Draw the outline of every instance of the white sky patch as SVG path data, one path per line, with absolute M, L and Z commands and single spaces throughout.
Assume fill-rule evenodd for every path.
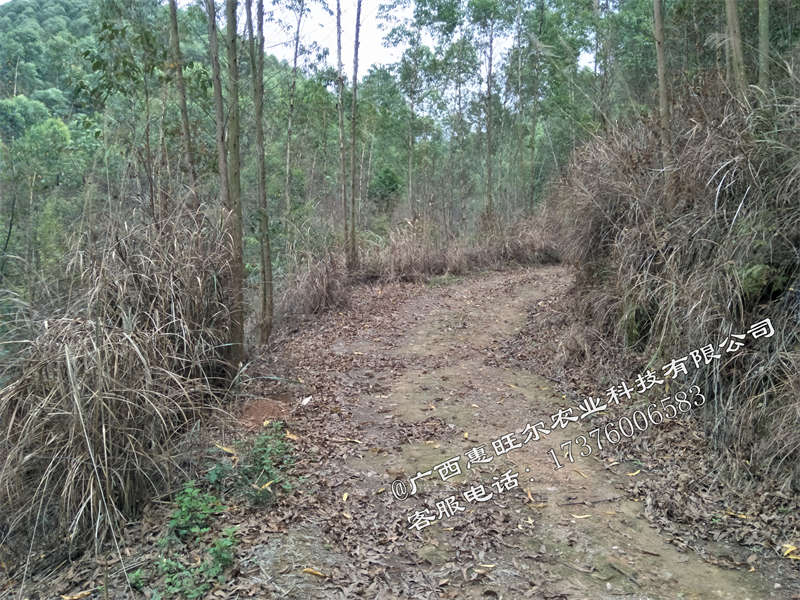
M 403 53 L 404 47 L 384 47 L 384 37 L 393 25 L 378 17 L 379 7 L 383 0 L 364 0 L 362 4 L 359 57 L 359 68 L 360 78 L 368 72 L 370 65 L 387 65 L 397 62 Z M 329 5 L 334 14 L 330 14 L 317 3 L 313 3 L 308 14 L 304 16 L 301 28 L 301 44 L 307 45 L 313 42 L 328 50 L 327 64 L 336 67 L 336 29 L 335 0 L 329 0 Z M 284 9 L 275 9 L 275 16 L 284 23 L 284 27 L 273 21 L 265 24 L 265 41 L 266 51 L 291 64 L 293 56 L 293 42 L 295 18 L 292 12 Z M 356 4 L 355 0 L 342 0 L 342 60 L 345 73 L 352 77 Z M 411 10 L 401 13 L 402 17 L 410 16 Z M 304 58 L 311 58 L 307 56 L 300 59 L 301 66 Z

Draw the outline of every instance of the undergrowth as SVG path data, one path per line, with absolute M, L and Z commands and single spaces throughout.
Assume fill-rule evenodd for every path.
M 279 491 L 288 492 L 293 488 L 286 472 L 293 464 L 293 446 L 286 438 L 286 431 L 283 422 L 276 421 L 268 423 L 263 431 L 253 438 L 237 443 L 235 448 L 220 448 L 222 456 L 207 472 L 206 480 L 215 490 L 245 497 L 251 504 L 261 506 L 267 505 L 274 501 Z
M 722 357 L 689 373 L 685 380 L 702 387 L 709 400 L 703 415 L 705 426 L 725 462 L 730 480 L 745 482 L 771 481 L 773 486 L 800 489 L 800 426 L 800 231 L 800 130 L 795 126 L 800 118 L 800 81 L 793 80 L 793 96 L 751 98 L 752 105 L 735 98 L 720 84 L 707 80 L 685 90 L 682 100 L 674 105 L 671 132 L 673 162 L 665 179 L 655 120 L 646 120 L 615 129 L 575 153 L 565 177 L 549 197 L 544 213 L 562 241 L 565 259 L 578 269 L 574 315 L 604 337 L 641 354 L 644 366 L 655 369 L 710 344 Z M 771 319 L 775 336 L 755 339 L 748 335 L 745 347 L 731 354 L 718 346 L 766 318 Z
M 290 315 L 315 313 L 348 304 L 349 283 L 366 282 L 422 281 L 437 277 L 453 277 L 484 269 L 499 268 L 514 265 L 552 264 L 560 261 L 560 252 L 547 223 L 540 219 L 527 219 L 512 223 L 488 222 L 472 235 L 453 239 L 443 235 L 436 226 L 409 222 L 399 224 L 385 236 L 363 233 L 359 241 L 359 267 L 349 273 L 342 258 L 345 253 L 329 251 L 303 254 L 296 257 L 290 269 L 279 304 L 279 312 Z
M 84 239 L 65 268 L 63 301 L 40 314 L 22 304 L 13 316 L 12 346 L 2 376 L 9 382 L 0 392 L 0 505 L 1 556 L 11 565 L 24 560 L 30 548 L 51 551 L 82 550 L 90 540 L 100 543 L 112 536 L 153 496 L 161 493 L 186 476 L 189 433 L 201 419 L 219 411 L 219 400 L 230 377 L 223 354 L 230 322 L 224 294 L 230 245 L 223 228 L 213 224 L 201 214 L 178 214 L 161 222 L 142 224 L 111 222 L 101 244 Z
M 226 497 L 234 501 L 244 500 L 254 506 L 262 507 L 274 502 L 279 491 L 288 492 L 293 488 L 286 472 L 293 463 L 293 446 L 287 439 L 283 422 L 270 422 L 263 432 L 251 439 L 242 440 L 232 447 L 219 446 L 215 462 L 208 470 L 204 482 L 188 481 L 174 498 L 175 507 L 170 516 L 166 530 L 157 542 L 162 550 L 157 561 L 128 573 L 128 583 L 132 588 L 148 592 L 150 599 L 185 598 L 205 598 L 216 583 L 224 582 L 226 571 L 235 563 L 235 550 L 238 543 L 235 528 L 227 528 L 215 536 L 215 522 L 228 509 L 223 502 Z M 205 558 L 197 558 L 201 549 Z

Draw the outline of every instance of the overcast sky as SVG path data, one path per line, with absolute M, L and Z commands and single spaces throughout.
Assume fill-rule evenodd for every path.
M 372 65 L 389 64 L 398 61 L 404 48 L 385 48 L 382 39 L 392 26 L 378 18 L 379 5 L 386 0 L 362 0 L 359 60 L 359 72 L 362 77 Z M 336 67 L 336 14 L 328 14 L 318 3 L 314 3 L 308 15 L 304 17 L 301 28 L 301 43 L 308 44 L 315 42 L 329 51 L 328 64 Z M 273 23 L 265 26 L 266 46 L 277 44 L 266 51 L 291 63 L 293 52 L 294 16 L 288 11 L 276 11 L 276 15 L 292 27 L 290 31 L 284 31 Z M 344 70 L 352 76 L 356 6 L 355 0 L 342 0 L 342 51 Z M 335 0 L 329 0 L 331 9 L 335 11 Z M 401 17 L 410 16 L 410 11 L 406 12 Z

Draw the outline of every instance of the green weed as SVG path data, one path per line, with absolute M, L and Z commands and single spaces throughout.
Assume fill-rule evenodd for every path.
M 222 512 L 224 508 L 213 494 L 203 492 L 195 486 L 195 482 L 191 481 L 185 484 L 184 488 L 176 497 L 177 506 L 169 522 L 170 530 L 182 539 L 190 534 L 198 537 L 209 531 L 208 523 L 211 516 Z

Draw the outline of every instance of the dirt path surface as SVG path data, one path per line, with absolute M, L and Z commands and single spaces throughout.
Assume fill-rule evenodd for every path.
M 417 284 L 362 288 L 349 309 L 325 315 L 282 339 L 271 356 L 280 356 L 279 364 L 265 359 L 254 364 L 254 372 L 292 378 L 295 385 L 264 382 L 248 392 L 261 400 L 249 401 L 244 413 L 254 427 L 264 418 L 285 418 L 297 442 L 300 459 L 295 471 L 306 475 L 295 491 L 263 514 L 248 513 L 239 519 L 240 537 L 260 540 L 240 551 L 239 597 L 330 598 L 493 598 L 592 599 L 616 598 L 753 600 L 794 597 L 785 584 L 755 568 L 724 569 L 694 552 L 683 552 L 643 519 L 643 505 L 622 492 L 633 477 L 646 477 L 632 465 L 619 465 L 593 455 L 577 456 L 571 465 L 558 450 L 558 443 L 589 428 L 577 424 L 537 440 L 525 432 L 526 424 L 547 423 L 566 402 L 549 380 L 521 368 L 510 368 L 501 346 L 521 329 L 532 306 L 568 285 L 570 274 L 559 266 L 487 274 L 438 286 Z M 434 520 L 414 530 L 408 518 L 427 509 Z M 566 464 L 557 471 L 549 448 Z M 413 495 L 409 479 L 422 472 Z

